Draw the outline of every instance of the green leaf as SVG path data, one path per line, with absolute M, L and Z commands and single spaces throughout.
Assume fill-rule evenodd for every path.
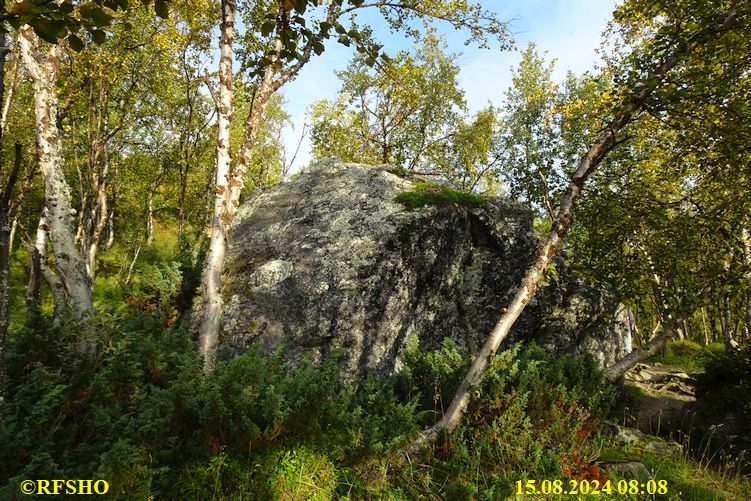
M 360 41 L 362 37 L 361 35 L 356 29 L 352 28 L 348 33 L 349 37 L 356 41 Z
M 67 40 L 69 45 L 74 51 L 79 52 L 84 49 L 84 44 L 82 40 L 76 35 L 72 33 L 68 35 Z
M 53 21 L 42 19 L 37 19 L 33 26 L 34 31 L 39 37 L 48 42 L 53 44 L 57 43 L 57 39 L 65 35 L 67 29 L 64 22 L 60 21 Z
M 305 11 L 307 6 L 307 0 L 295 0 L 295 5 L 294 7 L 297 12 L 303 15 Z
M 344 26 L 339 23 L 336 23 L 335 28 L 336 32 L 342 35 L 344 35 L 348 32 L 347 31 Z
M 84 5 L 79 10 L 81 16 L 92 20 L 95 25 L 101 27 L 106 26 L 110 24 L 113 18 L 102 9 L 98 7 L 89 5 Z
M 313 51 L 314 51 L 316 55 L 320 55 L 324 52 L 325 48 L 324 44 L 318 41 L 317 41 L 313 43 Z
M 275 27 L 276 23 L 276 21 L 268 21 L 261 25 L 261 32 L 262 36 L 266 36 L 270 35 L 273 31 Z
M 10 15 L 7 19 L 7 21 L 10 25 L 12 27 L 15 29 L 19 29 L 21 25 L 20 19 L 19 17 L 14 15 Z
M 120 8 L 125 11 L 126 10 L 128 9 L 129 5 L 129 1 L 127 0 L 116 0 L 117 3 Z
M 351 43 L 349 38 L 343 35 L 339 37 L 338 41 L 339 43 L 348 47 L 349 47 Z
M 91 29 L 90 32 L 93 40 L 96 44 L 101 45 L 106 41 L 106 34 L 103 30 L 97 29 Z
M 154 8 L 157 15 L 163 19 L 169 19 L 169 11 L 166 0 L 154 0 Z
M 67 15 L 70 14 L 74 11 L 74 7 L 70 1 L 65 1 L 67 2 L 62 3 L 58 8 L 60 12 Z

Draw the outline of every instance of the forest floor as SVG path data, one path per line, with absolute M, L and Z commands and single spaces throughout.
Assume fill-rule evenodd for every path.
M 634 400 L 635 405 L 632 409 L 631 417 L 633 421 L 630 425 L 646 433 L 657 435 L 671 435 L 675 432 L 679 432 L 687 417 L 686 413 L 691 413 L 696 399 L 696 381 L 695 376 L 699 373 L 694 369 L 684 369 L 679 367 L 664 365 L 659 362 L 649 364 L 639 364 L 627 373 L 625 377 L 625 384 L 639 390 L 638 395 Z
M 669 490 L 666 496 L 655 495 L 655 499 L 706 500 L 725 500 L 747 499 L 750 485 L 747 477 L 741 474 L 739 466 L 731 462 L 716 462 L 717 454 L 708 452 L 703 442 L 691 444 L 692 436 L 698 427 L 709 425 L 695 421 L 698 406 L 702 403 L 696 396 L 696 378 L 703 372 L 703 368 L 690 364 L 663 363 L 651 360 L 647 363 L 639 364 L 626 374 L 622 396 L 610 418 L 617 422 L 617 435 L 610 444 L 612 448 L 603 454 L 602 460 L 614 462 L 637 462 L 643 464 L 655 480 L 667 480 Z

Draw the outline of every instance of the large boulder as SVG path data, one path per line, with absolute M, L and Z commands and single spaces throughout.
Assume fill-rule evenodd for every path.
M 334 159 L 322 162 L 293 181 L 252 192 L 237 214 L 231 232 L 223 285 L 225 304 L 220 347 L 223 357 L 239 354 L 255 342 L 267 353 L 283 347 L 286 359 L 295 362 L 306 356 L 319 361 L 338 349 L 344 359 L 346 375 L 387 374 L 398 368 L 400 352 L 409 336 L 416 336 L 424 349 L 436 349 L 445 337 L 470 350 L 477 351 L 507 305 L 540 244 L 532 229 L 532 216 L 527 209 L 501 198 L 491 198 L 484 207 L 431 206 L 412 211 L 394 200 L 397 194 L 414 189 L 414 182 L 391 173 L 387 165 L 379 167 L 340 163 Z M 616 313 L 616 304 L 604 288 L 585 285 L 558 263 L 558 274 L 549 279 L 550 285 L 541 287 L 513 329 L 508 342 L 534 339 L 554 353 L 591 352 L 604 365 L 622 355 L 623 327 Z

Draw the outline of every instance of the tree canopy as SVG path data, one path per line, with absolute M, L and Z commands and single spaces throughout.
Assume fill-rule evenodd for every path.
M 407 459 L 425 442 L 450 433 L 431 453 L 430 466 L 461 487 L 435 486 L 428 473 L 420 488 L 408 483 L 412 497 L 473 498 L 481 488 L 466 481 L 469 463 L 494 498 L 511 493 L 508 477 L 502 489 L 486 466 L 496 460 L 535 466 L 535 474 L 593 472 L 574 447 L 598 427 L 592 418 L 605 407 L 597 378 L 578 386 L 569 379 L 596 373 L 590 362 L 544 355 L 535 348 L 516 348 L 495 356 L 525 308 L 555 275 L 560 252 L 575 277 L 605 285 L 626 309 L 637 349 L 604 371 L 608 382 L 676 337 L 708 346 L 722 342 L 726 360 L 743 368 L 751 331 L 751 5 L 747 0 L 623 0 L 615 8 L 599 52 L 602 59 L 590 71 L 556 80 L 556 62 L 532 42 L 519 50 L 508 89 L 495 88 L 487 106 L 470 108 L 462 82 L 463 60 L 446 35 L 456 31 L 467 44 L 503 52 L 514 48 L 509 24 L 483 2 L 456 0 L 22 0 L 2 4 L 0 35 L 0 441 L 14 445 L 0 454 L 0 498 L 24 478 L 85 478 L 104 472 L 123 496 L 143 496 L 168 493 L 167 485 L 180 485 L 179 495 L 192 495 L 185 483 L 196 482 L 198 497 L 248 494 L 220 483 L 234 475 L 254 485 L 253 493 L 289 493 L 307 467 L 323 478 L 336 468 L 352 490 L 373 476 L 383 484 L 399 450 Z M 387 381 L 339 385 L 334 361 L 287 370 L 276 358 L 253 351 L 231 362 L 219 357 L 225 301 L 232 300 L 223 283 L 228 242 L 247 194 L 289 180 L 292 145 L 284 145 L 282 130 L 289 125 L 309 131 L 314 160 L 336 155 L 346 162 L 392 165 L 388 171 L 417 182 L 419 196 L 441 193 L 473 204 L 447 203 L 438 208 L 479 219 L 492 196 L 529 217 L 541 245 L 492 330 L 478 356 L 446 343 L 439 352 L 425 353 L 405 341 L 407 371 Z M 307 111 L 307 124 L 295 123 L 283 93 L 291 81 L 314 79 L 305 69 L 335 43 L 350 50 L 335 96 L 315 102 Z M 376 35 L 386 29 L 409 41 L 395 49 Z M 542 424 L 549 419 L 570 434 L 556 442 Z M 332 439 L 336 426 L 346 431 L 346 438 Z M 388 495 L 410 497 L 398 488 Z

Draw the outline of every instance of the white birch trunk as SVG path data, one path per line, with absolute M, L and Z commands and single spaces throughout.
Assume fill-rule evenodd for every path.
M 96 257 L 99 249 L 100 241 L 107 224 L 109 216 L 109 211 L 107 195 L 106 191 L 108 187 L 110 162 L 109 153 L 105 144 L 103 153 L 104 165 L 102 172 L 101 177 L 95 171 L 93 172 L 94 186 L 96 190 L 97 201 L 93 213 L 94 217 L 91 233 L 88 240 L 88 245 L 86 250 L 87 266 L 90 278 L 93 282 L 96 274 Z
M 233 97 L 232 86 L 232 51 L 236 10 L 234 0 L 222 0 L 222 12 L 223 18 L 220 43 L 219 96 L 210 88 L 217 106 L 217 159 L 215 173 L 215 191 L 213 216 L 210 226 L 210 243 L 204 267 L 202 281 L 202 312 L 199 333 L 199 350 L 205 360 L 204 371 L 208 372 L 214 367 L 221 319 L 222 300 L 220 290 L 229 228 L 238 206 L 247 175 L 253 149 L 256 145 L 265 110 L 273 93 L 296 76 L 304 65 L 309 61 L 313 48 L 312 42 L 307 43 L 301 59 L 277 78 L 276 64 L 282 49 L 282 42 L 278 35 L 274 41 L 274 52 L 255 95 L 252 107 L 244 125 L 244 135 L 234 170 L 230 173 L 229 139 Z M 326 20 L 332 22 L 337 11 L 337 2 L 331 2 Z
M 86 270 L 86 262 L 79 254 L 75 245 L 75 235 L 72 231 L 70 218 L 74 213 L 71 202 L 70 188 L 65 179 L 63 169 L 64 161 L 61 136 L 56 123 L 58 100 L 56 89 L 57 72 L 60 64 L 61 50 L 58 45 L 49 45 L 43 58 L 39 40 L 30 27 L 24 25 L 19 32 L 19 45 L 22 58 L 33 83 L 34 91 L 34 105 L 39 162 L 45 186 L 45 199 L 48 212 L 49 234 L 57 268 L 68 298 L 68 303 L 76 317 L 80 319 L 88 317 L 93 311 L 91 282 Z
M 154 235 L 154 229 L 153 206 L 153 191 L 150 187 L 147 193 L 146 208 L 146 246 L 151 247 L 153 243 Z
M 217 128 L 214 207 L 210 228 L 210 242 L 202 275 L 202 304 L 201 321 L 199 329 L 199 352 L 204 358 L 204 372 L 210 372 L 215 364 L 216 354 L 223 302 L 220 287 L 225 258 L 227 233 L 230 220 L 225 207 L 226 196 L 229 188 L 230 164 L 231 160 L 230 147 L 231 121 L 233 113 L 233 45 L 235 33 L 236 6 L 234 0 L 221 0 L 222 20 L 220 37 L 219 94 L 215 100 L 217 109 Z

